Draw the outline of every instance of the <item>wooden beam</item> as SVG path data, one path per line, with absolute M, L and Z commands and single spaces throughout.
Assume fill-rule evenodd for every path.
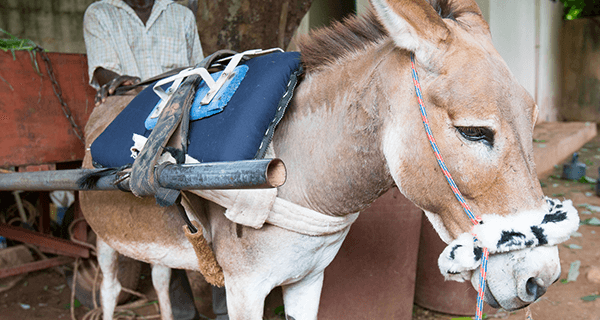
M 25 273 L 46 269 L 52 267 L 63 265 L 68 263 L 72 263 L 74 260 L 73 258 L 62 256 L 53 258 L 34 262 L 33 262 L 14 267 L 0 269 L 0 279 Z
M 44 251 L 56 254 L 59 254 L 74 257 L 89 258 L 89 248 L 70 241 L 28 230 L 23 228 L 11 226 L 11 225 L 0 223 L 0 235 L 13 240 L 35 245 Z

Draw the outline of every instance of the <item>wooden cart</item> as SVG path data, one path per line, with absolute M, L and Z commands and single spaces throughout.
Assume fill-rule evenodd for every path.
M 84 155 L 84 142 L 77 137 L 64 110 L 70 110 L 73 121 L 82 129 L 94 107 L 95 91 L 88 84 L 86 55 L 76 54 L 47 53 L 55 79 L 62 91 L 56 92 L 41 54 L 35 51 L 0 52 L 0 129 L 0 168 L 21 172 L 68 169 L 79 168 Z M 0 235 L 10 239 L 36 245 L 41 251 L 58 255 L 57 257 L 7 269 L 0 269 L 0 278 L 68 263 L 77 257 L 89 258 L 89 248 L 67 240 L 50 235 L 49 192 L 40 192 L 38 208 L 40 214 L 37 231 L 33 231 L 0 222 Z M 87 226 L 82 222 L 74 227 L 74 237 L 82 241 L 87 239 Z M 76 219 L 82 216 L 77 202 L 74 206 Z

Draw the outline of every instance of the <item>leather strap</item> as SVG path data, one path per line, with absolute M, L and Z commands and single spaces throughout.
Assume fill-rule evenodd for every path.
M 189 125 L 189 114 L 193 101 L 197 87 L 202 78 L 198 75 L 194 74 L 187 77 L 180 86 L 178 90 L 172 95 L 159 117 L 156 125 L 152 131 L 144 147 L 133 163 L 130 182 L 131 191 L 137 196 L 146 196 L 155 195 L 158 205 L 165 206 L 173 205 L 176 201 L 180 194 L 180 190 L 168 189 L 160 186 L 155 176 L 155 169 L 158 159 L 164 151 L 170 139 L 181 123 L 181 150 L 176 150 L 184 155 L 187 150 L 187 137 Z M 209 68 L 216 60 L 235 54 L 235 52 L 228 50 L 220 50 L 210 56 L 205 58 L 197 67 Z
M 181 120 L 185 108 L 185 104 L 191 104 L 196 90 L 197 85 L 201 78 L 197 75 L 192 75 L 185 79 L 178 90 L 172 96 L 161 114 L 155 127 L 152 131 L 144 147 L 133 163 L 130 185 L 132 192 L 137 196 L 146 196 L 155 195 L 161 187 L 157 183 L 154 174 L 154 168 L 168 141 L 177 128 Z M 172 191 L 178 193 L 174 196 L 173 203 L 179 194 L 177 190 Z M 165 190 L 166 196 L 170 192 Z

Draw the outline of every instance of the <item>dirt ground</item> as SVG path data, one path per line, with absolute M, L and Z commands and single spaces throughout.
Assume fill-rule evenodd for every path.
M 600 197 L 596 196 L 594 189 L 600 163 L 600 136 L 595 138 L 579 150 L 580 161 L 587 165 L 587 177 L 592 178 L 587 182 L 568 181 L 560 179 L 562 165 L 556 167 L 551 175 L 540 180 L 545 194 L 557 198 L 572 199 L 579 211 L 581 220 L 585 223 L 580 226 L 578 233 L 565 243 L 559 246 L 562 270 L 560 281 L 551 286 L 546 294 L 538 301 L 530 306 L 532 318 L 536 320 L 580 320 L 600 320 L 600 226 L 594 225 L 600 223 Z M 71 319 L 70 307 L 71 291 L 66 284 L 65 276 L 55 269 L 49 269 L 42 271 L 30 273 L 9 289 L 0 280 L 0 320 L 41 319 Z M 200 276 L 192 273 L 190 276 L 193 284 L 196 304 L 204 319 L 212 319 L 210 289 Z M 157 313 L 156 298 L 149 279 L 149 267 L 142 267 L 141 284 L 137 290 L 147 295 L 147 303 L 134 310 L 134 314 L 150 318 Z M 437 313 L 415 306 L 412 320 L 445 320 L 470 319 L 470 317 L 451 316 Z M 268 307 L 265 311 L 265 319 L 270 320 L 283 319 L 281 309 L 281 300 L 276 292 L 268 297 Z M 487 315 L 487 319 L 526 320 L 527 308 L 514 312 L 499 311 Z M 75 318 L 81 320 L 90 309 L 75 302 Z M 569 272 L 574 280 L 568 282 Z M 579 269 L 570 267 L 579 264 Z M 575 278 L 576 269 L 579 275 Z
M 41 271 L 29 273 L 12 288 L 0 293 L 0 320 L 20 320 L 39 319 L 48 320 L 61 319 L 70 320 L 75 319 L 80 320 L 84 319 L 93 320 L 101 319 L 100 313 L 91 311 L 88 307 L 82 305 L 76 300 L 74 304 L 74 319 L 71 315 L 70 307 L 71 301 L 71 290 L 64 275 L 57 269 L 49 269 Z M 137 291 L 147 297 L 143 300 L 134 297 L 124 304 L 130 304 L 127 313 L 123 312 L 120 317 L 114 319 L 160 319 L 159 314 L 156 294 L 151 284 L 149 264 L 142 264 L 141 279 Z M 200 319 L 214 319 L 215 315 L 212 311 L 212 300 L 210 287 L 199 273 L 188 272 L 188 276 L 192 285 L 196 306 L 200 314 Z M 265 320 L 283 320 L 281 291 L 276 289 L 267 299 L 265 311 Z M 0 291 L 4 286 L 0 280 Z M 69 266 L 62 269 L 70 269 Z

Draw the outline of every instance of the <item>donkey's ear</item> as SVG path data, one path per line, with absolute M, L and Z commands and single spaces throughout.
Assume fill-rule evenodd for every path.
M 377 16 L 395 42 L 398 47 L 414 52 L 418 61 L 425 64 L 431 61 L 440 50 L 444 51 L 447 44 L 450 32 L 443 20 L 430 4 L 424 0 L 371 0 L 371 4 L 375 10 Z
M 534 129 L 538 119 L 539 113 L 539 108 L 537 104 L 535 104 L 533 109 L 532 118 L 532 130 Z

